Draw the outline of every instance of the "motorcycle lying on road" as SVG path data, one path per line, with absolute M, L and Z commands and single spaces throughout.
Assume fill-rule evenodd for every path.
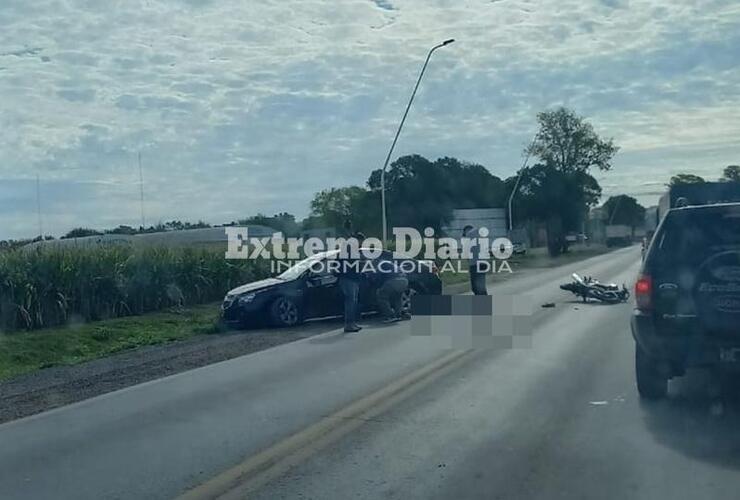
M 571 292 L 577 296 L 582 298 L 583 302 L 587 302 L 590 299 L 595 299 L 601 302 L 612 304 L 626 302 L 631 295 L 624 284 L 621 289 L 615 284 L 603 284 L 596 280 L 590 277 L 581 278 L 579 275 L 574 273 L 571 282 L 560 285 L 561 289 Z

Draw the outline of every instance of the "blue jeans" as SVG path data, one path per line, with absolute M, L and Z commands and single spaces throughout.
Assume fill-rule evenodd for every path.
M 359 281 L 345 278 L 340 278 L 339 282 L 344 298 L 344 315 L 345 327 L 350 327 L 355 326 L 358 317 L 359 303 Z

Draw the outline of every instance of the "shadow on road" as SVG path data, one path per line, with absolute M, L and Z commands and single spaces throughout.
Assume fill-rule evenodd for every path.
M 316 322 L 328 331 L 335 328 L 338 330 L 335 334 L 324 336 L 319 336 L 308 341 L 313 344 L 332 344 L 355 338 L 365 332 L 380 329 L 390 328 L 400 323 L 393 323 L 389 324 L 382 321 L 377 314 L 364 315 L 360 323 L 362 331 L 354 333 L 346 333 L 342 331 L 344 324 L 342 318 L 338 318 L 319 320 Z
M 329 345 L 350 340 L 354 339 L 356 334 L 351 334 L 343 332 L 343 324 L 339 324 L 337 327 L 337 331 L 330 335 L 316 337 L 309 340 L 309 343 L 317 345 Z M 359 332 L 360 334 L 363 332 Z
M 691 371 L 685 376 L 672 380 L 668 399 L 654 402 L 646 401 L 640 402 L 648 429 L 658 442 L 692 458 L 705 461 L 727 468 L 740 469 L 740 377 L 718 380 L 712 377 L 709 371 Z

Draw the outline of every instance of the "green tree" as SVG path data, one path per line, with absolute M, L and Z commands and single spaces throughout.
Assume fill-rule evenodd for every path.
M 187 222 L 184 223 L 184 228 L 187 229 L 201 229 L 213 227 L 211 225 L 201 220 L 200 220 L 195 223 Z
M 177 220 L 169 221 L 162 224 L 158 224 L 157 228 L 165 231 L 180 230 L 200 229 L 207 228 L 211 227 L 211 225 L 201 220 L 195 223 L 188 222 L 184 222 Z
M 505 186 L 501 179 L 493 175 L 482 165 L 464 162 L 452 157 L 439 158 L 433 162 L 419 155 L 402 156 L 391 164 L 386 174 L 386 190 L 389 222 L 394 226 L 405 226 L 418 228 L 432 227 L 438 230 L 449 221 L 453 209 L 502 207 L 505 201 Z M 380 183 L 380 169 L 371 173 L 368 183 L 371 192 L 379 201 Z
M 705 179 L 697 175 L 684 173 L 680 173 L 671 177 L 670 181 L 669 186 L 672 186 L 686 184 L 693 184 L 702 183 L 706 182 Z
M 81 228 L 75 228 L 71 230 L 60 238 L 62 239 L 77 238 L 91 236 L 99 235 L 104 234 L 99 231 L 92 229 L 79 227 Z
M 636 199 L 627 195 L 619 195 L 610 197 L 604 204 L 606 220 L 613 224 L 618 224 L 627 225 L 633 228 L 644 225 L 646 208 L 638 203 Z
M 185 228 L 185 224 L 178 220 L 172 220 L 174 221 L 169 221 L 164 224 L 165 228 L 168 230 L 182 230 Z
M 107 234 L 119 234 L 130 235 L 137 234 L 137 229 L 127 225 L 121 225 L 116 228 L 104 231 Z
M 300 226 L 302 230 L 316 229 L 326 227 L 325 222 L 320 217 L 316 216 L 309 215 L 309 216 L 305 218 L 300 222 Z
M 237 224 L 244 225 L 261 225 L 270 227 L 281 232 L 286 236 L 295 236 L 299 233 L 298 225 L 293 214 L 282 212 L 269 217 L 265 214 L 259 213 L 246 219 L 239 220 Z
M 325 189 L 316 194 L 310 204 L 311 216 L 321 219 L 327 227 L 342 228 L 347 220 L 353 219 L 362 198 L 368 194 L 366 190 L 358 186 L 349 186 L 351 187 L 333 188 Z
M 299 233 L 299 228 L 294 215 L 286 212 L 281 212 L 272 216 L 272 226 L 280 231 L 287 236 L 295 236 Z
M 551 254 L 556 255 L 567 250 L 567 242 L 565 238 L 565 232 L 579 229 L 589 208 L 597 204 L 601 194 L 601 188 L 596 180 L 585 171 L 564 172 L 539 163 L 529 168 L 522 174 L 517 195 L 514 202 L 514 211 L 519 219 L 530 219 L 545 222 L 548 233 L 548 249 Z M 512 188 L 516 178 L 512 177 L 505 182 Z
M 728 165 L 723 171 L 723 177 L 719 180 L 725 181 L 736 182 L 740 182 L 740 165 Z
M 540 163 L 525 173 L 528 179 L 522 178 L 525 195 L 519 204 L 532 205 L 524 210 L 534 217 L 547 223 L 548 249 L 551 255 L 556 255 L 568 249 L 564 236 L 565 232 L 579 229 L 589 208 L 596 203 L 601 192 L 598 182 L 589 174 L 590 169 L 609 170 L 614 156 L 619 150 L 612 139 L 601 138 L 590 123 L 570 109 L 562 107 L 549 111 L 538 113 L 539 130 L 532 144 L 524 152 L 538 159 Z
M 593 167 L 603 170 L 609 170 L 611 166 L 611 160 L 620 148 L 614 144 L 613 139 L 602 139 L 595 131 L 590 123 L 570 109 L 561 107 L 550 111 L 545 111 L 538 114 L 539 130 L 533 143 L 527 148 L 527 152 L 533 156 L 539 158 L 542 163 L 563 172 L 586 171 Z

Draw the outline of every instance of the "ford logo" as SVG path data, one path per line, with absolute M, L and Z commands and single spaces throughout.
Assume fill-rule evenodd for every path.
M 740 313 L 740 296 L 722 296 L 717 298 L 713 300 L 713 305 L 715 309 L 722 312 L 733 313 Z
M 722 266 L 718 266 L 712 269 L 711 273 L 715 278 L 726 281 L 740 281 L 740 266 L 726 265 Z

